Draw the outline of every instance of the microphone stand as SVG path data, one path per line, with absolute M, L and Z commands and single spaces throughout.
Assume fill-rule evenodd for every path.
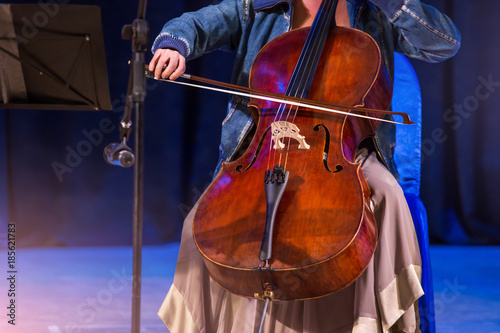
M 137 19 L 131 24 L 122 27 L 122 39 L 132 39 L 132 50 L 126 103 L 122 120 L 120 124 L 120 144 L 109 144 L 104 151 L 104 157 L 109 164 L 125 167 L 134 165 L 133 188 L 133 264 L 132 287 L 132 308 L 131 333 L 140 333 L 141 282 L 143 215 L 143 194 L 144 134 L 143 130 L 144 122 L 144 103 L 146 94 L 145 83 L 145 67 L 144 54 L 148 45 L 149 31 L 149 26 L 145 18 L 147 0 L 139 0 Z M 132 128 L 132 109 L 135 109 L 134 147 L 135 155 L 126 143 Z

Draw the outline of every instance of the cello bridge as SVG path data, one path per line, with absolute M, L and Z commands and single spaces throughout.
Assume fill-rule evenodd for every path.
M 285 121 L 276 121 L 271 124 L 272 139 L 274 143 L 274 149 L 282 149 L 286 146 L 282 141 L 282 139 L 289 138 L 293 139 L 299 142 L 299 149 L 310 149 L 310 145 L 305 141 L 305 137 L 299 134 L 300 130 L 295 124 Z

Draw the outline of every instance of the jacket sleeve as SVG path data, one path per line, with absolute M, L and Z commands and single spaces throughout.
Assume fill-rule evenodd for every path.
M 154 41 L 152 47 L 153 54 L 158 48 L 172 48 L 178 50 L 185 58 L 192 59 L 198 57 L 207 52 L 222 48 L 223 49 L 235 50 L 241 31 L 241 27 L 240 18 L 242 14 L 242 5 L 243 1 L 231 0 L 225 0 L 215 5 L 211 5 L 194 12 L 189 12 L 185 13 L 179 17 L 168 21 Z
M 392 24 L 394 33 L 395 43 L 395 51 L 406 55 L 410 57 L 419 59 L 430 62 L 438 62 L 450 58 L 456 54 L 460 46 L 461 35 L 449 17 L 442 13 L 432 6 L 421 3 L 419 0 L 369 0 L 382 10 Z

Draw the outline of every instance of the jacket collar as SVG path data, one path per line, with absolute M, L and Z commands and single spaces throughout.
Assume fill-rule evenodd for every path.
M 254 0 L 254 10 L 259 11 L 268 8 L 270 8 L 280 3 L 285 3 L 289 4 L 288 14 L 291 15 L 292 10 L 295 0 Z M 349 13 L 351 24 L 352 27 L 355 27 L 357 23 L 358 14 L 362 7 L 366 4 L 366 0 L 345 0 L 349 3 L 348 5 L 348 9 L 350 4 L 351 9 Z
M 279 3 L 287 3 L 291 6 L 293 6 L 294 0 L 254 0 L 254 9 L 257 11 L 267 8 L 273 7 Z
M 294 3 L 294 0 L 254 0 L 254 7 L 256 11 L 266 8 L 272 7 L 279 3 L 284 3 L 282 2 L 289 3 L 292 7 Z M 347 0 L 347 1 L 356 6 L 360 6 L 366 2 L 366 0 Z

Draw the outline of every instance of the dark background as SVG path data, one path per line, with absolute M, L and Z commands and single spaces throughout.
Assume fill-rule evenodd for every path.
M 138 1 L 110 1 L 59 1 L 70 4 L 95 4 L 101 7 L 110 92 L 113 111 L 0 110 L 0 236 L 6 233 L 8 221 L 16 223 L 18 244 L 24 246 L 130 245 L 132 237 L 132 170 L 107 165 L 102 157 L 104 146 L 118 140 L 118 124 L 122 116 L 131 50 L 130 41 L 121 40 L 121 27 L 136 18 Z M 427 209 L 431 241 L 435 243 L 460 244 L 500 244 L 500 219 L 495 210 L 499 203 L 496 189 L 500 187 L 500 151 L 496 136 L 499 132 L 500 118 L 497 105 L 500 101 L 500 67 L 497 62 L 500 46 L 495 17 L 500 9 L 500 2 L 481 0 L 468 2 L 447 0 L 428 2 L 449 15 L 462 33 L 462 47 L 455 58 L 438 65 L 412 61 L 421 83 L 423 103 L 423 150 L 421 197 Z M 149 80 L 145 108 L 145 151 L 144 244 L 158 244 L 178 240 L 183 219 L 210 180 L 218 157 L 218 147 L 221 123 L 225 116 L 227 96 Z M 149 0 L 147 10 L 152 42 L 166 20 L 208 4 L 213 0 L 167 1 Z M 229 82 L 233 54 L 217 51 L 189 63 L 187 73 Z M 102 139 L 91 142 L 91 151 L 76 162 L 70 171 L 58 176 L 53 167 L 54 162 L 65 164 L 69 152 L 90 141 L 85 133 L 101 131 Z M 103 119 L 111 121 L 115 130 L 111 133 L 104 133 L 99 125 Z M 43 0 L 39 3 L 57 3 Z M 146 52 L 147 61 L 152 53 Z

